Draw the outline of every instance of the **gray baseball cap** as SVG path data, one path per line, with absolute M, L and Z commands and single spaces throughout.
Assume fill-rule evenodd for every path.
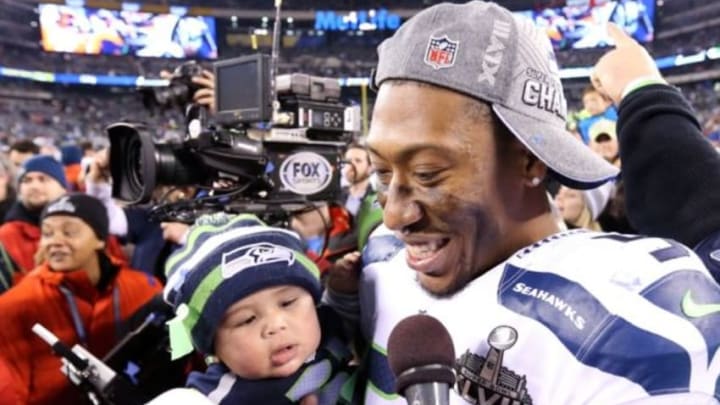
M 379 61 L 372 83 L 377 86 L 390 79 L 410 80 L 429 83 L 453 90 L 490 103 L 497 116 L 522 143 L 550 168 L 558 181 L 570 187 L 583 189 L 592 188 L 618 176 L 618 170 L 565 130 L 567 109 L 554 52 L 546 34 L 535 27 L 529 19 L 515 14 L 495 4 L 482 1 L 472 1 L 464 4 L 443 3 L 423 10 L 403 24 L 397 32 L 378 46 Z

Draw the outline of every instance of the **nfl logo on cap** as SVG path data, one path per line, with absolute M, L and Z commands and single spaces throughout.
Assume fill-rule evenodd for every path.
M 450 67 L 454 65 L 457 51 L 459 46 L 459 41 L 454 41 L 445 36 L 441 37 L 430 37 L 427 50 L 425 56 L 424 62 L 430 66 L 437 70 Z

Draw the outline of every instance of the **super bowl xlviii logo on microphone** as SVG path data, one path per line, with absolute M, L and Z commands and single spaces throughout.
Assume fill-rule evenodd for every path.
M 300 152 L 289 156 L 281 165 L 279 176 L 282 184 L 287 189 L 295 193 L 302 195 L 310 195 L 318 193 L 326 189 L 332 180 L 333 172 L 333 167 L 327 159 L 317 153 L 311 152 Z
M 518 336 L 517 331 L 512 327 L 503 325 L 493 329 L 488 338 L 489 349 L 485 357 L 467 351 L 456 361 L 457 385 L 457 392 L 466 400 L 474 404 L 483 405 L 532 405 L 532 400 L 527 391 L 527 382 L 525 376 L 521 376 L 502 366 L 504 352 L 509 349 L 516 343 Z

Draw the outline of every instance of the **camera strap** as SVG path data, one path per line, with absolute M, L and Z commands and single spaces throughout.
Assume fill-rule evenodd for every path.
M 86 329 L 75 300 L 74 295 L 70 289 L 63 285 L 60 285 L 59 288 L 67 301 L 73 323 L 73 325 L 81 345 L 87 348 L 88 346 L 88 338 Z M 116 337 L 118 341 L 122 338 L 122 323 L 120 307 L 120 300 L 119 289 L 115 286 L 112 293 L 113 311 Z

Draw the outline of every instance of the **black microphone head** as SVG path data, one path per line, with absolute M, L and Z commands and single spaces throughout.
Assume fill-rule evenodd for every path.
M 389 336 L 387 354 L 390 367 L 396 378 L 396 391 L 402 394 L 408 386 L 421 383 L 443 382 L 452 386 L 455 382 L 455 374 L 453 370 L 455 359 L 454 346 L 450 334 L 440 321 L 433 317 L 422 314 L 406 317 L 396 325 Z

